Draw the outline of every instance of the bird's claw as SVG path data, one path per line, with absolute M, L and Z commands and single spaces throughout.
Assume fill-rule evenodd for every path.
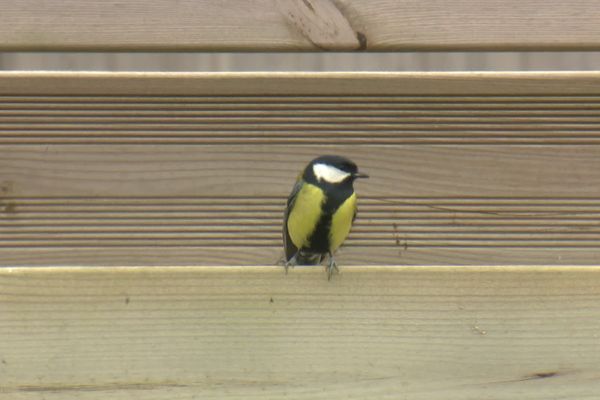
M 334 272 L 334 271 L 338 273 L 339 273 L 339 270 L 332 254 L 330 252 L 329 257 L 329 263 L 326 269 L 327 271 L 328 276 L 328 280 L 330 281 Z
M 297 261 L 296 256 L 295 254 L 290 260 L 284 261 L 284 267 L 286 276 L 288 273 L 289 268 L 292 267 L 292 268 L 297 265 Z

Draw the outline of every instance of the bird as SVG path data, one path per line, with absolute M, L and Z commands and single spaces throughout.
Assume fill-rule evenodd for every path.
M 299 175 L 288 199 L 284 215 L 283 236 L 285 255 L 284 263 L 286 274 L 289 267 L 300 265 L 320 265 L 326 256 L 329 260 L 326 268 L 329 281 L 334 271 L 339 271 L 333 255 L 348 236 L 357 212 L 357 198 L 353 186 L 355 179 L 368 178 L 367 174 L 359 172 L 356 164 L 347 158 L 336 155 L 323 155 L 311 160 Z

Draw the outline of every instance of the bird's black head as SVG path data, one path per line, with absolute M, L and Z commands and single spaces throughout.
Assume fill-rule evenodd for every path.
M 323 155 L 312 160 L 305 169 L 303 175 L 304 180 L 310 183 L 317 184 L 332 185 L 336 186 L 341 185 L 352 185 L 353 181 L 358 178 L 368 178 L 368 175 L 359 172 L 356 164 L 350 160 L 344 157 L 333 155 Z

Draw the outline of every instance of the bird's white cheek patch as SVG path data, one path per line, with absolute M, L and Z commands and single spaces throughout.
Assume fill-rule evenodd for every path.
M 313 170 L 314 174 L 319 181 L 325 181 L 331 183 L 339 183 L 350 176 L 350 173 L 341 170 L 337 168 L 330 165 L 324 164 L 313 164 Z

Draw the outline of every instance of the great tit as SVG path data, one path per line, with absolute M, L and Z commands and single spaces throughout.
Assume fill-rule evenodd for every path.
M 287 201 L 287 205 L 284 216 L 283 233 L 285 252 L 285 265 L 286 273 L 289 266 L 302 265 L 316 265 L 321 263 L 326 255 L 330 258 L 326 269 L 330 280 L 334 270 L 338 270 L 333 254 L 341 245 L 348 235 L 357 212 L 357 200 L 353 185 L 356 178 L 368 178 L 367 174 L 359 173 L 355 163 L 344 157 L 332 155 L 325 155 L 316 158 L 309 163 L 298 177 L 295 185 Z

